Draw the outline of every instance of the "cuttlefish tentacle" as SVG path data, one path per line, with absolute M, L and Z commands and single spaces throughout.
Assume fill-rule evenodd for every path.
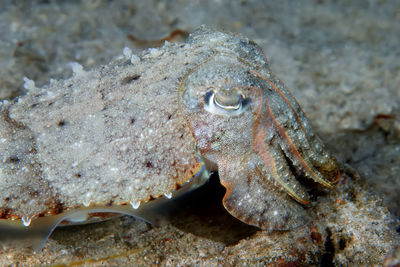
M 291 199 L 289 195 L 273 184 L 263 173 L 257 166 L 257 158 L 253 156 L 247 156 L 232 158 L 222 157 L 218 164 L 218 170 L 221 183 L 227 190 L 223 200 L 223 205 L 232 215 L 249 224 L 257 226 L 263 229 L 272 230 L 287 230 L 295 228 L 302 225 L 308 221 L 309 217 L 303 208 Z

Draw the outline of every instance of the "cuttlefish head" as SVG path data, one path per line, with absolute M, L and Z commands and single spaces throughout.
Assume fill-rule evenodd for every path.
M 307 223 L 308 216 L 304 208 L 309 202 L 309 194 L 296 177 L 306 177 L 327 188 L 333 188 L 333 184 L 339 173 L 337 160 L 326 152 L 320 140 L 312 131 L 310 124 L 295 99 L 281 81 L 271 73 L 259 47 L 251 41 L 241 40 L 231 52 L 226 49 L 214 51 L 212 55 L 194 68 L 183 78 L 180 87 L 182 111 L 196 141 L 198 149 L 210 168 L 218 172 L 221 184 L 227 189 L 223 201 L 225 208 L 235 217 L 249 224 L 268 230 L 288 230 Z

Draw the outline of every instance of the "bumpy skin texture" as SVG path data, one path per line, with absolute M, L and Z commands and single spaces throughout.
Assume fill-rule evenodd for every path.
M 290 229 L 305 223 L 307 215 L 300 203 L 308 204 L 308 194 L 296 179 L 293 170 L 327 187 L 332 187 L 331 181 L 338 175 L 337 161 L 325 152 L 319 139 L 314 135 L 306 118 L 295 100 L 285 87 L 270 71 L 260 48 L 248 39 L 210 30 L 203 27 L 191 35 L 187 44 L 166 44 L 160 49 L 147 51 L 133 64 L 127 59 L 120 59 L 94 71 L 77 73 L 69 80 L 52 82 L 44 89 L 33 89 L 15 102 L 4 102 L 0 107 L 0 185 L 2 189 L 0 197 L 0 218 L 28 218 L 50 215 L 90 205 L 101 206 L 115 206 L 146 201 L 171 192 L 178 186 L 187 182 L 201 169 L 204 158 L 209 169 L 218 170 L 221 182 L 228 189 L 223 201 L 226 208 L 232 215 L 247 223 L 266 229 Z
M 27 95 L 13 102 L 3 103 L 0 109 L 1 126 L 0 131 L 0 188 L 6 188 L 0 192 L 0 218 L 25 218 L 26 221 L 33 217 L 51 215 L 86 206 L 111 206 L 143 202 L 167 194 L 188 181 L 201 167 L 195 141 L 178 108 L 178 91 L 179 79 L 207 55 L 208 50 L 201 46 L 193 46 L 178 44 L 168 44 L 160 49 L 147 50 L 133 65 L 130 58 L 124 58 L 92 71 L 77 72 L 72 78 L 64 81 L 53 81 L 46 88 L 30 90 Z

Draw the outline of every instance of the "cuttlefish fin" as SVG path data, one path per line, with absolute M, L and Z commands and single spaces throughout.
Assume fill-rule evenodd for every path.
M 223 199 L 223 204 L 230 214 L 248 224 L 253 225 L 265 230 L 287 230 L 295 228 L 305 224 L 309 219 L 308 215 L 301 205 L 292 200 L 290 196 L 278 187 L 265 176 L 251 157 L 246 158 L 222 159 L 219 163 L 219 175 L 221 183 L 227 190 Z
M 3 235 L 0 240 L 11 240 L 20 239 L 24 244 L 27 243 L 32 246 L 37 253 L 43 249 L 48 239 L 55 229 L 57 227 L 65 220 L 71 222 L 74 224 L 84 224 L 92 213 L 113 213 L 132 216 L 147 223 L 161 225 L 166 223 L 160 213 L 167 208 L 168 201 L 163 201 L 160 197 L 159 201 L 155 200 L 146 204 L 143 208 L 133 209 L 130 205 L 109 207 L 87 207 L 73 210 L 53 216 L 41 217 L 32 220 L 29 226 L 24 226 L 21 220 L 16 221 L 0 220 L 0 232 Z M 6 232 L 8 236 L 4 236 Z
M 8 220 L 0 220 L 0 230 L 1 236 L 0 241 L 18 241 L 25 246 L 32 246 L 35 251 L 38 252 L 43 248 L 45 243 L 50 235 L 62 219 L 63 215 L 61 214 L 54 216 L 44 217 L 33 219 L 28 226 L 24 225 L 23 220 L 16 220 L 12 221 Z

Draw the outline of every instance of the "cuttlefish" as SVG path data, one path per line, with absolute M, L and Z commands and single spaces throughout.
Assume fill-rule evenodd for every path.
M 29 229 L 44 229 L 46 238 L 57 225 L 99 221 L 120 214 L 127 214 L 152 221 L 146 210 L 152 209 L 160 201 L 169 199 L 204 184 L 211 172 L 218 172 L 220 182 L 227 189 L 222 203 L 230 214 L 242 221 L 265 230 L 289 230 L 304 224 L 309 219 L 305 207 L 310 202 L 307 190 L 297 177 L 308 178 L 326 188 L 333 188 L 335 179 L 339 176 L 338 161 L 326 151 L 321 141 L 314 133 L 302 109 L 282 81 L 273 74 L 260 47 L 248 38 L 211 30 L 203 26 L 189 36 L 187 43 L 181 44 L 166 43 L 162 48 L 145 50 L 140 56 L 132 55 L 128 48 L 124 54 L 109 64 L 87 72 L 77 63 L 73 64 L 74 75 L 66 80 L 51 80 L 47 86 L 38 89 L 30 79 L 25 79 L 27 94 L 11 101 L 3 101 L 0 106 L 0 225 L 20 226 Z

